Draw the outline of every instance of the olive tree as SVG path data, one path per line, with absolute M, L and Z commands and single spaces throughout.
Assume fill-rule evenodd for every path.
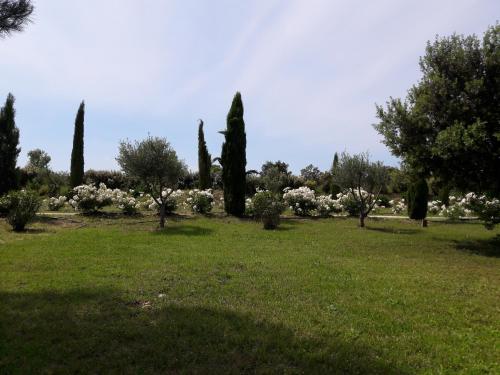
M 359 211 L 359 226 L 363 228 L 365 219 L 373 209 L 379 198 L 381 192 L 390 179 L 387 170 L 381 162 L 370 162 L 368 153 L 363 153 L 351 155 L 344 152 L 341 156 L 333 178 L 335 183 L 339 185 L 350 197 L 357 204 Z
M 125 141 L 120 142 L 119 149 L 119 155 L 116 159 L 125 174 L 131 177 L 136 178 L 142 182 L 158 206 L 160 214 L 160 229 L 165 227 L 166 204 L 169 196 L 177 186 L 179 179 L 186 173 L 187 169 L 183 161 L 179 160 L 175 151 L 166 139 L 157 137 L 149 137 L 144 140 L 132 143 Z

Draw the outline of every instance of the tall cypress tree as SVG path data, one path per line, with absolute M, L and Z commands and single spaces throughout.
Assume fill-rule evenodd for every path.
M 233 100 L 231 107 L 227 116 L 227 129 L 221 133 L 225 135 L 225 142 L 223 143 L 221 156 L 222 172 L 222 177 L 224 189 L 224 199 L 225 211 L 229 214 L 237 216 L 243 216 L 245 209 L 245 194 L 246 172 L 246 141 L 245 124 L 243 118 L 244 110 L 241 95 L 238 91 Z
M 199 178 L 199 189 L 207 189 L 212 187 L 211 179 L 211 156 L 208 151 L 204 136 L 203 126 L 204 124 L 202 120 L 200 120 L 198 132 L 198 156 Z
M 73 142 L 73 147 L 71 157 L 71 161 L 70 182 L 72 187 L 74 187 L 83 184 L 84 174 L 84 123 L 85 105 L 83 100 L 78 110 L 75 122 Z
M 10 190 L 15 189 L 17 185 L 16 165 L 18 156 L 21 150 L 19 147 L 19 131 L 15 123 L 15 112 L 14 105 L 15 99 L 13 95 L 9 93 L 6 100 L 5 105 L 0 111 L 0 196 L 6 193 Z

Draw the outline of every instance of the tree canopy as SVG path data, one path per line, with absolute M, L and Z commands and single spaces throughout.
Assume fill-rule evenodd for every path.
M 0 113 L 0 196 L 15 188 L 17 184 L 17 177 L 16 166 L 18 156 L 21 150 L 19 147 L 19 130 L 16 125 L 15 120 L 15 109 L 14 107 L 15 99 L 12 94 L 8 94 L 4 107 L 1 108 Z
M 374 126 L 384 138 L 384 142 L 395 156 L 401 157 L 406 164 L 417 174 L 425 176 L 433 176 L 463 191 L 472 191 L 489 192 L 493 194 L 500 192 L 500 176 L 497 171 L 500 161 L 500 26 L 496 24 L 485 32 L 481 42 L 475 35 L 469 36 L 453 35 L 449 37 L 438 38 L 432 43 L 427 44 L 426 52 L 420 61 L 420 67 L 423 75 L 421 80 L 410 89 L 406 99 L 390 98 L 385 107 L 377 105 L 377 115 L 380 121 Z
M 0 0 L 0 37 L 4 37 L 14 32 L 19 32 L 23 30 L 26 24 L 30 22 L 31 20 L 30 16 L 32 15 L 34 8 L 30 0 Z

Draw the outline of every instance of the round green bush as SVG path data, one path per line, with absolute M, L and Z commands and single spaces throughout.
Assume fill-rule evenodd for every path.
M 255 194 L 252 200 L 253 212 L 255 218 L 261 220 L 264 226 L 264 229 L 273 229 L 277 228 L 280 222 L 280 215 L 284 210 L 285 206 L 281 200 L 270 191 L 263 191 Z
M 7 214 L 7 221 L 12 227 L 14 231 L 23 231 L 27 223 L 29 223 L 35 216 L 41 205 L 41 200 L 37 193 L 30 191 L 22 190 L 15 192 L 9 193 L 8 197 L 9 203 L 9 210 Z

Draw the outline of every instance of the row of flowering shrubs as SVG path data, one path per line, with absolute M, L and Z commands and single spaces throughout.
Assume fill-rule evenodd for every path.
M 141 209 L 155 211 L 160 210 L 156 200 L 150 194 L 137 193 L 133 190 L 125 191 L 118 189 L 108 189 L 104 183 L 100 183 L 98 187 L 91 184 L 78 186 L 73 189 L 71 198 L 68 200 L 64 196 L 48 198 L 47 205 L 50 211 L 57 211 L 67 205 L 71 207 L 75 210 L 84 213 L 90 213 L 98 211 L 104 207 L 114 205 L 124 213 L 131 215 L 135 214 Z M 166 213 L 171 214 L 182 204 L 195 213 L 200 213 L 204 214 L 210 212 L 215 204 L 214 196 L 211 190 L 200 190 L 196 189 L 189 191 L 187 196 L 183 201 L 184 193 L 180 190 L 165 189 L 162 193 L 162 198 L 166 200 Z

